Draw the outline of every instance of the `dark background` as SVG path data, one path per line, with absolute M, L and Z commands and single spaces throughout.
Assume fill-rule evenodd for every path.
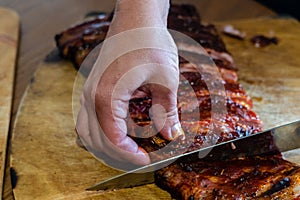
M 298 0 L 255 0 L 258 2 L 268 7 L 278 13 L 279 15 L 284 16 L 288 16 L 296 18 L 300 21 L 300 1 Z

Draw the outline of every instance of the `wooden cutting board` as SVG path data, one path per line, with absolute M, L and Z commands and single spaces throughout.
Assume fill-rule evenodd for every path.
M 69 62 L 59 61 L 60 62 L 48 63 L 42 62 L 34 77 L 32 82 L 28 89 L 21 108 L 13 131 L 11 161 L 11 167 L 16 171 L 18 179 L 14 192 L 16 200 L 31 199 L 128 199 L 132 200 L 139 199 L 170 199 L 170 195 L 153 184 L 133 188 L 107 192 L 103 191 L 95 192 L 89 192 L 84 190 L 99 181 L 106 179 L 121 173 L 102 164 L 87 152 L 77 146 L 75 142 L 76 138 L 72 110 L 72 93 L 76 72 Z M 258 34 L 268 35 L 271 30 L 280 40 L 278 45 L 273 45 L 260 49 L 256 48 L 249 42 L 248 37 L 244 42 L 223 36 L 225 41 L 239 68 L 239 76 L 246 89 L 253 98 L 256 110 L 260 115 L 267 127 L 278 125 L 291 120 L 300 119 L 300 59 L 299 55 L 300 49 L 300 26 L 298 22 L 292 19 L 258 19 L 229 22 L 247 33 L 249 37 Z M 300 163 L 298 153 L 293 152 L 293 161 Z
M 15 67 L 17 52 L 19 29 L 19 17 L 14 11 L 0 7 L 0 189 L 0 197 L 2 197 L 2 192 L 4 177 L 7 145 L 9 126 L 10 124 L 11 112 L 13 89 L 14 79 Z

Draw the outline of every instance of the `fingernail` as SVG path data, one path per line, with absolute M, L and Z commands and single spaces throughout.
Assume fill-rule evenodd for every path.
M 172 134 L 172 138 L 173 140 L 180 137 L 183 141 L 185 138 L 185 134 L 180 124 L 181 123 L 178 123 L 174 125 L 171 129 Z

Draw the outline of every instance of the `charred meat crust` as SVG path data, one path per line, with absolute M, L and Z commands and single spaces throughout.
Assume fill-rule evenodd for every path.
M 201 161 L 189 160 L 189 158 L 180 160 L 174 164 L 171 165 L 156 172 L 155 180 L 158 186 L 170 193 L 174 199 L 201 199 L 260 199 L 283 199 L 279 196 L 292 199 L 295 193 L 292 189 L 299 185 L 300 167 L 282 159 L 280 154 L 278 155 L 256 156 L 231 159 L 219 161 Z

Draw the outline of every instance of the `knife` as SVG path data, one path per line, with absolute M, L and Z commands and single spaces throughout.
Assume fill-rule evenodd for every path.
M 199 159 L 208 160 L 227 159 L 227 158 L 243 156 L 250 156 L 266 154 L 274 154 L 300 148 L 300 120 L 299 120 L 270 129 L 244 137 L 228 141 L 214 145 L 210 147 L 207 147 L 180 155 L 176 156 L 135 169 L 101 182 L 87 189 L 91 191 L 100 190 L 111 190 L 124 188 L 128 188 L 154 183 L 154 176 L 155 170 L 165 166 L 168 164 L 173 162 L 180 158 L 188 156 L 199 156 Z M 201 155 L 207 155 L 201 159 Z M 210 153 L 206 154 L 208 150 Z

